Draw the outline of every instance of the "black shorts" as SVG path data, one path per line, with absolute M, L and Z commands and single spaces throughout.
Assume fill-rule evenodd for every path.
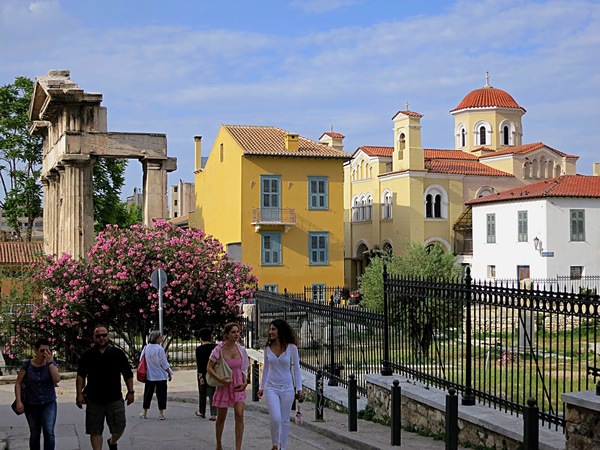
M 93 435 L 103 435 L 104 426 L 105 419 L 111 434 L 121 433 L 124 432 L 126 424 L 125 401 L 121 399 L 105 404 L 96 403 L 88 400 L 86 403 L 86 419 L 85 423 L 86 429 L 86 434 Z

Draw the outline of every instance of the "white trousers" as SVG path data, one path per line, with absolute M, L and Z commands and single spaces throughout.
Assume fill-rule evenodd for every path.
M 282 450 L 286 450 L 290 429 L 290 414 L 291 408 L 294 398 L 295 391 L 292 385 L 272 385 L 267 383 L 264 390 L 264 394 L 268 407 L 270 418 L 270 432 L 273 446 L 278 446 Z

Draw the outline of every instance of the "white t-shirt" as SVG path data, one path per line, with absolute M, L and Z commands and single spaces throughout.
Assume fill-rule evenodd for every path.
M 174 375 L 173 372 L 168 361 L 163 347 L 159 344 L 147 344 L 143 350 L 142 355 L 145 355 L 147 368 L 147 380 L 152 381 L 162 381 L 168 379 L 168 374 Z

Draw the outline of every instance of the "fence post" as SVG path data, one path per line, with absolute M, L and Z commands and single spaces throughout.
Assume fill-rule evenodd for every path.
M 254 360 L 252 366 L 252 401 L 255 402 L 259 401 L 258 393 L 259 389 L 259 368 L 258 361 Z
M 254 342 L 252 344 L 254 349 L 259 349 L 260 347 L 259 336 L 259 311 L 258 290 L 258 286 L 257 289 L 254 295 L 255 300 L 254 311 L 254 334 L 253 338 Z
M 383 345 L 383 359 L 381 369 L 381 374 L 385 376 L 390 376 L 393 374 L 390 363 L 389 340 L 389 302 L 386 284 L 388 277 L 387 268 L 384 262 L 383 271 L 383 282 L 384 294 L 383 298 L 384 318 L 384 325 L 383 336 L 384 340 Z
M 394 380 L 393 385 L 391 389 L 391 446 L 401 446 L 401 390 L 398 380 Z
M 470 274 L 471 272 L 470 267 L 467 267 L 466 272 L 465 283 L 466 287 L 465 294 L 466 318 L 466 346 L 465 357 L 466 361 L 465 374 L 465 390 L 462 397 L 462 405 L 466 405 L 470 406 L 475 404 L 475 399 L 472 390 L 472 340 L 471 307 L 471 285 L 472 279 Z
M 539 450 L 539 409 L 536 405 L 537 403 L 535 399 L 529 398 L 527 401 L 527 406 L 524 407 L 523 417 L 524 421 L 523 442 L 525 450 Z
M 315 421 L 323 421 L 324 398 L 324 394 L 323 371 L 319 369 L 316 374 L 316 378 L 315 385 L 316 389 L 315 395 L 316 393 L 315 406 Z
M 334 304 L 333 295 L 331 295 L 330 302 L 330 321 L 329 325 L 330 331 L 329 343 L 330 347 L 330 363 L 329 372 L 330 374 L 328 384 L 330 386 L 338 386 L 338 381 L 336 377 L 337 372 L 335 363 L 334 346 L 335 341 L 334 334 Z
M 458 399 L 455 388 L 450 388 L 446 397 L 446 415 L 445 419 L 446 423 L 446 450 L 457 450 L 458 446 Z
M 349 411 L 348 416 L 348 431 L 357 431 L 357 382 L 356 378 L 354 374 L 349 374 L 348 393 L 348 407 Z

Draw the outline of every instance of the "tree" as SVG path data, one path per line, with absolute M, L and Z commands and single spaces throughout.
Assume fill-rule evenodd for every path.
M 402 255 L 385 255 L 372 258 L 369 265 L 359 279 L 360 292 L 363 296 L 362 304 L 368 308 L 383 312 L 383 270 L 384 264 L 389 275 L 411 280 L 422 280 L 424 285 L 428 279 L 437 281 L 458 279 L 463 272 L 455 256 L 447 252 L 439 245 L 426 246 L 419 243 L 413 242 L 407 244 Z M 430 297 L 426 295 L 412 295 L 394 296 L 395 302 L 388 307 L 390 323 L 409 336 L 416 354 L 422 357 L 427 357 L 436 331 L 451 326 L 456 326 L 461 320 L 461 304 L 443 305 L 444 299 Z
M 3 200 L 0 205 L 9 225 L 14 229 L 17 239 L 22 240 L 21 232 L 22 226 L 18 218 L 26 218 L 26 240 L 31 240 L 34 220 L 42 215 L 42 188 L 39 181 L 42 159 L 42 138 L 29 134 L 29 128 L 31 123 L 28 117 L 29 106 L 33 90 L 33 83 L 28 77 L 16 77 L 14 83 L 0 87 L 0 182 Z
M 242 299 L 252 296 L 257 282 L 249 267 L 231 261 L 219 242 L 199 229 L 183 230 L 161 219 L 151 229 L 136 225 L 125 229 L 110 225 L 97 236 L 95 244 L 88 254 L 89 261 L 75 261 L 68 254 L 57 258 L 46 256 L 39 260 L 32 272 L 32 281 L 45 300 L 35 306 L 30 318 L 24 318 L 18 325 L 21 338 L 41 333 L 55 338 L 54 346 L 76 355 L 89 346 L 88 339 L 95 323 L 106 323 L 123 344 L 132 360 L 137 360 L 144 338 L 152 328 L 158 328 L 158 292 L 151 284 L 151 275 L 154 269 L 163 267 L 169 279 L 163 291 L 165 328 L 168 339 L 189 334 L 194 330 L 207 326 L 215 328 L 232 319 L 239 317 Z

